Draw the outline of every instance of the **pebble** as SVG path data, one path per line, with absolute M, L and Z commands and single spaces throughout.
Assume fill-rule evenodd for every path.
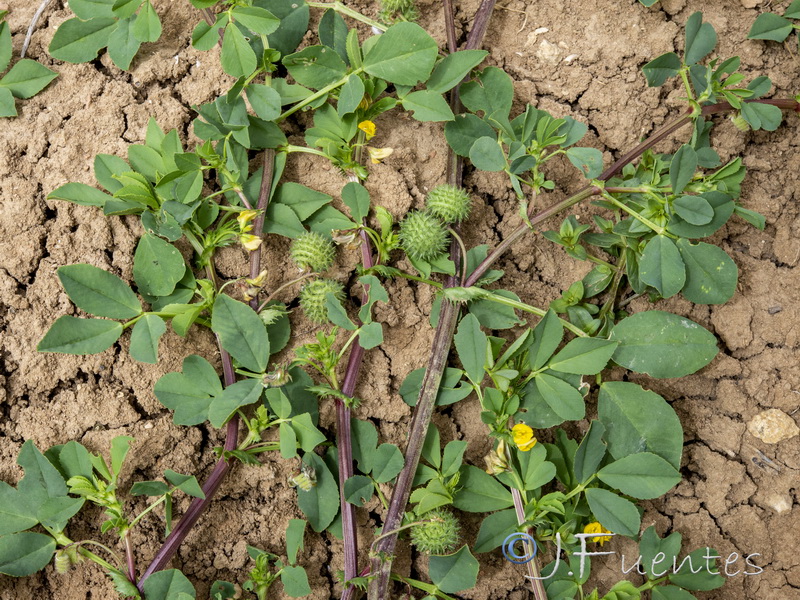
M 755 416 L 748 424 L 748 431 L 755 437 L 768 444 L 776 444 L 784 440 L 794 437 L 800 433 L 800 429 L 795 422 L 789 415 L 782 411 L 777 409 L 769 409 Z

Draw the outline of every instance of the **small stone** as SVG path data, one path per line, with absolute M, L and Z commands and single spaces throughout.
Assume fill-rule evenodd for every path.
M 759 5 L 762 1 L 763 0 L 740 0 L 741 3 L 744 8 L 752 9 Z
M 792 418 L 787 414 L 777 409 L 769 409 L 755 416 L 748 424 L 748 431 L 755 437 L 769 444 L 776 444 L 782 441 L 793 437 L 800 433 L 800 429 Z
M 768 314 L 773 315 L 779 313 L 783 310 L 781 305 L 777 305 L 776 306 L 770 307 L 768 310 Z
M 791 498 L 787 498 L 779 495 L 775 495 L 770 497 L 767 501 L 768 505 L 779 514 L 790 511 L 792 507 L 792 502 Z

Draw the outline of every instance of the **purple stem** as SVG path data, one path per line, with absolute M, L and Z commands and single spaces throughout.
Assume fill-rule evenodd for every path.
M 355 506 L 345 500 L 344 483 L 354 475 L 352 449 L 351 420 L 351 409 L 338 398 L 335 401 L 337 416 L 337 438 L 340 504 L 341 509 L 344 549 L 344 580 L 347 581 L 358 576 L 358 541 L 355 520 Z M 349 356 L 341 390 L 347 397 L 353 397 L 365 351 L 356 340 Z M 370 268 L 374 265 L 370 243 L 366 234 L 362 230 L 362 260 L 364 268 Z M 356 588 L 349 584 L 343 591 L 341 600 L 348 600 L 353 597 Z M 368 300 L 368 291 L 366 288 L 362 297 L 362 307 Z

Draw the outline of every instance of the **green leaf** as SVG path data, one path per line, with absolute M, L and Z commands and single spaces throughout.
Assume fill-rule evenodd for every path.
M 225 28 L 220 60 L 224 72 L 236 78 L 248 76 L 256 70 L 257 66 L 257 59 L 255 53 L 247 41 L 242 33 L 235 24 L 229 23 Z
M 432 581 L 440 591 L 447 593 L 453 593 L 469 589 L 476 586 L 479 569 L 479 563 L 470 552 L 466 545 L 453 554 L 442 556 L 432 555 L 429 560 L 429 575 Z
M 203 422 L 207 419 L 208 411 L 213 396 L 222 395 L 223 389 L 216 371 L 205 359 L 195 355 L 190 355 L 183 360 L 182 373 L 168 373 L 159 379 L 155 386 L 154 391 L 159 401 L 165 406 L 175 412 L 173 419 L 176 424 L 183 425 L 196 425 Z
M 513 505 L 511 493 L 499 482 L 484 471 L 471 465 L 467 465 L 462 468 L 459 483 L 462 487 L 456 492 L 453 503 L 454 507 L 467 512 L 487 512 L 505 509 Z
M 347 479 L 344 486 L 344 492 L 346 501 L 356 506 L 361 507 L 373 497 L 374 493 L 374 487 L 371 479 L 365 476 L 357 475 Z
M 438 54 L 438 47 L 434 39 L 417 24 L 408 22 L 401 22 L 390 27 L 380 36 L 363 58 L 363 68 L 368 74 L 396 84 L 414 86 L 419 82 L 427 80 L 431 73 Z
M 108 53 L 115 65 L 123 70 L 128 70 L 133 59 L 141 46 L 141 42 L 134 36 L 133 30 L 133 26 L 137 18 L 136 16 L 120 20 L 117 27 L 110 35 L 108 41 Z
M 279 446 L 281 457 L 288 460 L 297 456 L 297 438 L 294 430 L 290 424 L 286 422 L 279 423 Z
M 764 230 L 766 223 L 765 217 L 759 213 L 742 207 L 737 205 L 734 209 L 736 214 L 749 223 L 760 230 Z
M 314 531 L 319 532 L 328 527 L 333 521 L 339 510 L 339 491 L 335 480 L 322 458 L 313 453 L 306 453 L 303 459 L 304 463 L 310 466 L 315 472 L 317 484 L 309 491 L 298 490 L 298 506 L 307 518 Z
M 516 513 L 514 509 L 507 509 L 490 514 L 485 518 L 481 524 L 473 549 L 475 553 L 482 553 L 491 551 L 501 546 L 509 535 L 513 533 L 517 530 L 518 524 Z
M 39 509 L 37 513 L 38 520 L 45 526 L 55 531 L 62 531 L 67 525 L 70 519 L 79 512 L 85 502 L 85 498 L 76 498 L 63 496 L 46 500 Z
M 0 80 L 0 87 L 6 87 L 16 98 L 30 98 L 46 87 L 58 74 L 37 62 L 29 59 L 20 59 Z
M 371 473 L 378 441 L 378 434 L 374 425 L 370 422 L 353 418 L 351 420 L 352 450 L 353 458 L 358 464 L 358 468 L 364 473 Z
M 563 337 L 563 325 L 555 312 L 551 308 L 532 331 L 533 339 L 530 346 L 528 354 L 528 362 L 530 370 L 539 370 L 545 365 L 560 344 Z
M 652 589 L 652 600 L 696 600 L 696 597 L 688 592 L 677 586 L 666 585 L 664 586 L 657 586 Z
M 712 51 L 716 45 L 717 41 L 717 36 L 713 26 L 709 23 L 702 23 L 702 12 L 695 12 L 688 18 L 685 28 L 685 33 L 686 39 L 684 60 L 685 64 L 690 65 L 697 63 Z
M 455 440 L 448 443 L 445 448 L 443 453 L 441 469 L 444 477 L 450 477 L 456 474 L 461 467 L 463 456 L 467 446 L 467 442 L 462 440 Z
M 343 117 L 347 114 L 354 112 L 364 97 L 365 91 L 364 83 L 358 75 L 352 74 L 344 85 L 340 91 L 337 107 L 337 111 L 339 116 Z
M 590 427 L 580 444 L 576 453 L 574 461 L 574 472 L 578 482 L 581 483 L 585 482 L 595 474 L 607 451 L 607 444 L 603 439 L 606 429 L 601 421 L 592 420 Z
M 485 137 L 493 138 L 496 134 L 493 128 L 487 123 L 475 115 L 471 114 L 464 115 L 456 115 L 453 121 L 446 122 L 445 129 L 445 136 L 448 143 L 456 154 L 463 157 L 468 157 L 473 144 L 480 138 Z
M 280 20 L 266 9 L 255 6 L 235 6 L 231 12 L 234 21 L 239 22 L 251 31 L 261 35 L 270 35 L 280 26 Z
M 583 419 L 585 415 L 585 405 L 583 397 L 577 389 L 565 381 L 547 373 L 540 373 L 533 380 L 537 390 L 550 408 L 562 421 Z
M 92 478 L 93 468 L 91 462 L 90 455 L 87 449 L 76 441 L 71 441 L 62 446 L 58 454 L 58 463 L 62 472 L 66 479 L 76 476 L 82 476 L 88 479 Z
M 469 379 L 478 385 L 484 379 L 484 369 L 488 339 L 481 329 L 477 318 L 471 314 L 467 314 L 461 320 L 457 332 L 454 337 L 454 343 L 463 367 Z
M 642 282 L 655 288 L 663 298 L 668 298 L 678 293 L 684 286 L 686 279 L 686 269 L 677 246 L 669 237 L 662 235 L 655 235 L 647 244 L 639 260 L 639 276 Z
M 682 219 L 691 224 L 698 226 L 705 225 L 711 222 L 715 214 L 714 209 L 708 201 L 701 196 L 683 196 L 673 201 L 672 205 L 674 210 Z
M 303 542 L 307 521 L 300 519 L 291 519 L 288 524 L 285 537 L 286 543 L 287 560 L 291 564 L 296 563 L 298 551 L 304 548 Z
M 326 441 L 326 436 L 315 427 L 309 413 L 303 413 L 292 417 L 291 422 L 292 427 L 296 435 L 297 442 L 304 452 L 312 452 L 316 446 Z
M 35 526 L 40 522 L 36 513 L 39 505 L 33 505 L 28 497 L 5 482 L 0 481 L 0 536 L 25 530 Z
M 343 17 L 333 9 L 329 8 L 325 12 L 320 20 L 318 32 L 321 44 L 335 50 L 339 55 L 343 61 L 348 62 L 347 47 L 348 29 Z M 353 65 L 357 67 L 361 65 Z
M 638 536 L 641 520 L 638 510 L 633 503 L 607 490 L 600 488 L 589 488 L 584 491 L 590 509 L 595 518 L 609 531 L 631 537 Z
M 49 47 L 49 52 L 54 58 L 68 62 L 77 63 L 87 62 L 95 59 L 100 49 L 107 46 L 110 34 L 117 26 L 118 21 L 114 18 L 94 18 L 84 21 L 74 18 L 66 21 L 57 30 Z
M 112 15 L 120 19 L 125 19 L 132 16 L 139 8 L 142 4 L 142 0 L 118 0 L 114 1 L 112 0 Z
M 657 378 L 683 377 L 699 370 L 711 362 L 717 353 L 716 338 L 704 328 L 688 319 L 674 314 L 660 311 L 646 311 L 626 318 L 616 325 L 611 334 L 611 339 L 620 342 L 613 359 L 616 363 L 635 372 L 646 373 Z
M 307 575 L 305 569 L 300 566 L 283 566 L 280 572 L 281 582 L 284 587 L 284 591 L 287 596 L 294 598 L 305 597 L 311 593 L 311 589 L 309 585 Z
M 452 121 L 454 116 L 448 104 L 440 93 L 427 90 L 420 91 L 412 92 L 403 98 L 401 103 L 406 110 L 413 111 L 413 118 L 418 121 L 427 122 Z
M 383 343 L 383 331 L 382 324 L 377 322 L 371 322 L 361 326 L 359 333 L 359 345 L 366 350 L 368 350 L 376 347 Z
M 14 98 L 10 91 L 5 88 L 0 88 L 0 117 L 14 117 L 18 115 L 16 108 Z
M 87 264 L 77 264 L 58 268 L 58 276 L 67 294 L 77 307 L 90 314 L 117 319 L 128 319 L 138 316 L 142 311 L 140 302 L 128 285 L 116 276 L 106 271 Z
M 788 18 L 796 19 L 800 19 L 800 0 L 793 0 L 793 2 L 788 6 L 784 12 L 784 16 Z
M 664 494 L 681 481 L 681 474 L 665 460 L 658 455 L 646 452 L 642 452 L 629 455 L 605 466 L 597 474 L 601 481 L 627 495 L 642 499 L 653 499 Z
M 107 349 L 117 341 L 121 335 L 123 330 L 122 325 L 114 321 L 95 319 L 85 319 L 64 315 L 55 322 L 37 346 L 37 350 L 41 352 L 51 352 L 69 354 L 92 354 L 102 352 Z
M 302 40 L 308 29 L 309 17 L 309 7 L 303 0 L 257 0 L 257 5 L 268 10 L 280 20 L 280 25 L 276 31 L 270 35 L 269 40 L 271 46 L 285 56 L 293 52 Z
M 679 568 L 677 573 L 668 574 L 668 580 L 672 583 L 688 590 L 699 591 L 709 591 L 721 587 L 727 581 L 720 573 L 717 567 L 717 560 L 720 555 L 713 550 L 714 555 L 710 553 L 708 548 L 701 548 L 692 552 L 682 561 L 678 563 Z M 706 554 L 713 558 L 705 558 Z
M 9 24 L 1 20 L 0 21 L 0 73 L 6 70 L 10 62 L 12 54 L 12 41 Z
M 722 304 L 728 301 L 734 294 L 738 280 L 738 267 L 726 252 L 717 246 L 701 242 L 694 244 L 684 239 L 680 239 L 677 244 L 682 258 L 686 266 L 686 283 L 682 291 L 685 298 L 697 304 Z
M 147 314 L 136 323 L 132 331 L 130 343 L 130 353 L 133 358 L 141 362 L 152 364 L 156 364 L 158 357 L 158 347 L 160 338 L 166 331 L 166 325 L 161 317 L 153 314 Z
M 757 17 L 748 34 L 748 39 L 762 39 L 783 42 L 793 30 L 793 23 L 788 19 L 772 13 L 762 13 Z
M 67 183 L 50 193 L 46 199 L 56 199 L 65 200 L 77 204 L 85 206 L 93 206 L 102 207 L 109 200 L 113 199 L 111 196 L 93 187 L 80 183 Z
M 342 190 L 342 200 L 346 206 L 350 209 L 350 213 L 353 219 L 357 223 L 361 223 L 368 215 L 370 207 L 370 199 L 368 191 L 362 185 L 357 182 L 349 182 Z
M 445 406 L 459 401 L 467 397 L 472 391 L 472 387 L 461 381 L 464 372 L 459 369 L 447 367 L 442 378 L 436 400 L 436 406 Z M 425 367 L 410 372 L 397 391 L 409 406 L 415 406 L 418 398 L 425 372 Z
M 635 384 L 627 382 L 604 382 L 600 389 L 598 404 L 598 418 L 606 427 L 604 438 L 608 443 L 608 451 L 616 460 L 640 452 L 649 452 L 657 455 L 664 459 L 675 468 L 679 469 L 683 445 L 683 433 L 680 421 L 672 408 L 662 397 Z
M 166 296 L 173 292 L 177 284 L 184 276 L 186 269 L 184 260 L 177 248 L 157 236 L 148 233 L 140 238 L 134 257 L 133 275 L 140 292 L 152 296 Z
M 150 0 L 146 0 L 135 21 L 132 26 L 131 30 L 134 38 L 141 42 L 155 42 L 160 38 L 162 31 L 162 26 L 159 18 Z
M 507 166 L 507 159 L 501 147 L 494 137 L 484 136 L 475 141 L 472 145 L 469 151 L 469 157 L 474 166 L 480 170 L 491 172 L 496 172 L 503 171 Z
M 584 375 L 591 375 L 596 374 L 603 370 L 613 354 L 617 345 L 615 341 L 598 338 L 587 338 L 577 338 L 569 342 L 548 364 L 549 368 L 560 372 Z
M 711 206 L 714 211 L 714 215 L 711 221 L 704 225 L 693 225 L 684 220 L 680 215 L 674 214 L 670 220 L 667 228 L 669 232 L 679 236 L 691 239 L 695 239 L 705 237 L 712 234 L 725 224 L 733 212 L 735 206 L 730 196 L 721 192 L 711 191 L 692 198 L 697 198 L 701 197 Z
M 333 49 L 318 45 L 307 47 L 300 51 L 284 58 L 282 62 L 294 79 L 301 85 L 318 90 L 342 79 L 347 74 L 347 66 L 340 56 Z
M 670 164 L 669 175 L 673 194 L 680 194 L 689 182 L 694 177 L 697 166 L 697 155 L 694 149 L 688 144 L 684 144 L 674 155 Z
M 56 549 L 56 542 L 52 537 L 40 533 L 26 532 L 21 532 L 0 537 L 0 573 L 16 577 L 22 577 L 30 575 L 42 569 L 48 565 Z
M 157 496 L 161 496 L 165 494 L 169 491 L 169 486 L 165 483 L 161 481 L 139 481 L 134 483 L 129 493 L 134 496 L 149 496 L 153 497 Z
M 391 481 L 402 470 L 404 463 L 403 455 L 399 448 L 393 444 L 383 443 L 377 448 L 372 469 L 372 475 L 376 482 L 383 483 Z
M 546 451 L 543 445 L 537 443 L 532 449 L 526 452 L 521 451 L 516 454 L 520 464 L 520 474 L 523 481 L 523 488 L 528 491 L 537 489 L 548 483 L 555 477 L 556 469 L 554 464 L 546 460 Z
M 113 9 L 115 5 L 115 0 L 69 0 L 69 7 L 79 19 L 87 20 L 96 17 L 110 17 L 115 16 Z
M 114 474 L 119 474 L 130 447 L 130 442 L 134 441 L 134 438 L 129 436 L 117 436 L 112 439 L 110 452 L 111 456 L 111 469 Z
M 249 84 L 246 89 L 247 98 L 257 116 L 267 121 L 271 121 L 277 118 L 281 112 L 281 98 L 277 91 L 270 86 L 259 84 Z
M 229 20 L 226 12 L 218 15 L 213 25 L 209 25 L 206 21 L 202 20 L 195 26 L 191 36 L 192 46 L 201 51 L 207 51 L 214 47 L 220 40 L 219 30 L 227 25 Z
M 252 308 L 224 294 L 216 297 L 212 315 L 212 329 L 220 338 L 221 345 L 244 367 L 257 373 L 264 372 L 267 366 L 270 352 L 269 341 L 265 327 L 258 316 Z
M 427 90 L 441 94 L 445 93 L 460 83 L 469 73 L 474 68 L 481 63 L 488 54 L 488 52 L 483 50 L 464 50 L 449 54 L 441 61 L 436 66 L 426 84 Z
M 477 80 L 468 82 L 461 86 L 460 93 L 463 105 L 473 112 L 484 111 L 484 119 L 492 118 L 503 121 L 507 120 L 513 102 L 514 86 L 511 77 L 501 69 L 494 67 L 488 67 L 482 71 Z
M 767 131 L 775 131 L 783 120 L 783 115 L 781 110 L 776 106 L 771 105 L 758 102 L 747 102 L 742 105 L 741 114 L 754 130 L 763 129 Z
M 255 403 L 260 399 L 263 387 L 260 381 L 256 379 L 246 379 L 227 386 L 222 393 L 214 398 L 209 406 L 208 415 L 209 422 L 215 427 L 222 427 L 240 407 Z
M 602 173 L 603 167 L 603 159 L 602 152 L 594 148 L 577 147 L 566 150 L 567 157 L 572 164 L 582 172 L 587 179 L 593 179 L 597 177 Z
M 143 582 L 143 592 L 147 600 L 182 600 L 181 595 L 185 594 L 193 599 L 197 596 L 194 588 L 186 576 L 177 569 L 170 569 L 168 570 L 155 572 Z
M 190 496 L 198 498 L 204 499 L 205 495 L 195 476 L 185 475 L 178 473 L 167 468 L 164 472 L 165 478 L 174 486 Z

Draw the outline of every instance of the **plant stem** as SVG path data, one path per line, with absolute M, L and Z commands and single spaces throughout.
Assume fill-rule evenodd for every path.
M 388 595 L 388 588 L 391 577 L 392 557 L 397 541 L 397 530 L 402 521 L 402 517 L 410 495 L 413 480 L 421 455 L 422 446 L 426 436 L 458 318 L 459 308 L 456 304 L 443 299 L 429 359 L 412 419 L 408 441 L 405 452 L 405 464 L 396 481 L 382 531 L 391 533 L 377 543 L 378 555 L 371 559 L 371 573 L 373 577 L 369 584 L 368 595 L 369 600 L 385 600 Z M 481 45 L 496 0 L 483 0 L 478 10 L 466 43 L 466 49 L 476 49 Z M 448 147 L 447 176 L 448 184 L 461 186 L 463 163 Z M 447 39 L 455 40 L 454 24 L 452 16 L 452 3 L 448 0 L 445 5 L 446 24 L 451 31 Z M 451 244 L 451 258 L 457 265 L 460 259 L 460 248 L 454 240 Z M 460 113 L 458 91 L 460 86 L 455 86 L 451 96 L 451 105 Z M 445 286 L 452 287 L 457 284 L 456 278 L 450 276 Z
M 358 542 L 355 521 L 355 506 L 346 501 L 344 490 L 344 484 L 354 473 L 353 465 L 351 423 L 351 409 L 338 397 L 335 401 L 337 416 L 337 437 L 340 501 L 344 548 L 344 578 L 345 582 L 358 576 Z M 341 391 L 349 397 L 353 397 L 365 350 L 356 342 L 349 355 Z M 371 268 L 373 264 L 372 247 L 365 232 L 361 230 L 362 244 L 362 263 L 365 268 Z M 348 600 L 354 596 L 355 587 L 347 584 L 342 594 L 342 600 Z M 368 290 L 365 288 L 362 298 L 362 306 L 368 302 Z
M 305 3 L 310 7 L 326 9 L 332 9 L 337 12 L 341 13 L 366 24 L 381 31 L 386 31 L 387 25 L 371 19 L 337 1 L 333 2 L 323 2 L 309 1 Z
M 275 149 L 266 149 L 264 152 L 262 178 L 257 205 L 258 213 L 253 222 L 253 230 L 255 234 L 263 238 L 263 233 L 266 210 L 271 196 L 272 182 L 274 171 Z M 250 278 L 253 279 L 259 275 L 261 268 L 261 246 L 258 249 L 250 253 Z M 250 302 L 250 306 L 256 311 L 258 308 L 258 298 L 253 298 Z
M 130 539 L 129 530 L 125 535 L 124 539 L 125 545 L 128 574 L 129 579 L 135 586 L 137 581 L 136 576 L 135 557 Z
M 275 121 L 276 123 L 280 123 L 292 114 L 296 112 L 305 106 L 326 95 L 337 88 L 345 84 L 351 75 L 357 75 L 363 72 L 364 68 L 358 68 L 351 73 L 339 80 L 327 86 L 301 101 L 280 115 Z
M 528 575 L 534 600 L 547 600 L 547 595 L 540 574 L 537 557 L 527 562 Z M 525 515 L 524 506 L 520 491 L 512 487 L 511 491 L 514 503 L 517 520 L 520 525 L 525 522 Z M 531 530 L 526 528 L 526 533 L 531 536 Z

